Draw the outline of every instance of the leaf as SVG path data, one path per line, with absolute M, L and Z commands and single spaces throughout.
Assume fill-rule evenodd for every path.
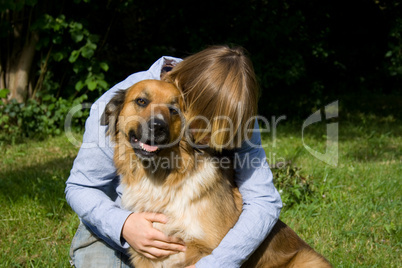
M 70 63 L 74 63 L 76 61 L 80 54 L 80 51 L 78 50 L 74 50 L 73 52 L 72 50 L 71 56 L 70 54 L 69 61 Z
M 57 62 L 59 62 L 64 59 L 64 56 L 62 52 L 58 52 L 54 54 L 53 55 L 53 59 Z
M 108 71 L 109 67 L 107 63 L 105 62 L 101 62 L 99 65 L 101 69 L 105 71 L 106 73 Z
M 97 47 L 96 44 L 94 44 L 90 42 L 89 42 L 83 47 L 82 48 L 82 55 L 83 57 L 88 59 L 92 57 L 94 54 Z
M 100 87 L 104 89 L 108 89 L 108 83 L 107 82 L 103 80 L 99 80 L 98 83 Z
M 87 84 L 89 90 L 92 91 L 96 89 L 97 85 L 97 81 L 91 80 L 93 81 L 89 81 Z
M 75 86 L 75 89 L 78 91 L 80 91 L 85 85 L 81 80 L 77 82 Z
M 72 31 L 71 33 L 71 37 L 75 43 L 81 42 L 83 40 L 84 36 L 84 34 L 80 31 L 81 32 L 76 31 Z
M 53 97 L 49 94 L 47 94 L 43 96 L 42 99 L 43 101 L 47 101 L 51 99 Z
M 6 98 L 7 96 L 10 92 L 8 89 L 1 89 L 0 92 L 0 98 Z
M 52 103 L 48 106 L 48 110 L 51 111 L 55 108 L 55 104 L 53 103 Z
M 84 47 L 82 50 L 82 55 L 83 57 L 88 59 L 92 57 L 94 54 L 94 50 L 88 47 Z
M 83 28 L 83 27 L 82 23 L 76 22 L 72 22 L 71 21 L 70 26 L 73 30 L 79 29 L 77 30 L 82 30 Z

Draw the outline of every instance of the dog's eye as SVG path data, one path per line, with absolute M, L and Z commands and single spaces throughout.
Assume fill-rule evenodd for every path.
M 144 107 L 148 104 L 148 101 L 145 99 L 141 98 L 137 98 L 135 101 L 139 106 Z
M 172 108 L 174 107 L 170 108 L 169 109 L 170 113 L 173 115 L 177 115 L 179 113 L 177 108 Z

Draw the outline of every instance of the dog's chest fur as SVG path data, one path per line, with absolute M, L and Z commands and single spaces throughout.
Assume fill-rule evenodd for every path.
M 203 212 L 208 205 L 206 203 L 208 199 L 201 199 L 216 183 L 217 174 L 216 173 L 216 168 L 212 162 L 206 160 L 199 164 L 196 172 L 187 171 L 191 174 L 179 174 L 183 179 L 173 184 L 153 181 L 151 178 L 144 176 L 132 182 L 125 180 L 127 182 L 124 186 L 122 199 L 123 205 L 126 209 L 136 212 L 152 212 L 165 214 L 169 219 L 167 224 L 154 223 L 154 227 L 162 231 L 168 235 L 174 235 L 181 238 L 185 241 L 190 241 L 194 239 L 203 239 L 205 234 L 203 230 Z

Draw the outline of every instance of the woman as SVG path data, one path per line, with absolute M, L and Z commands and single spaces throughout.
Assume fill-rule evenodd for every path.
M 249 119 L 256 114 L 257 94 L 257 84 L 252 64 L 241 48 L 230 48 L 223 45 L 206 49 L 182 60 L 170 57 L 163 57 L 153 64 L 148 71 L 135 73 L 108 91 L 92 106 L 90 115 L 86 123 L 86 129 L 83 139 L 83 144 L 74 163 L 66 188 L 67 201 L 80 218 L 81 223 L 73 240 L 70 253 L 73 264 L 77 267 L 129 267 L 125 253 L 129 246 L 149 258 L 162 258 L 180 251 L 185 251 L 185 245 L 176 237 L 168 237 L 152 227 L 152 222 L 167 223 L 166 215 L 151 213 L 137 213 L 124 210 L 121 206 L 119 178 L 113 165 L 113 146 L 106 134 L 106 128 L 100 125 L 100 118 L 106 105 L 118 89 L 125 89 L 144 79 L 165 79 L 173 82 L 182 90 L 190 118 L 203 118 L 194 121 L 192 126 L 195 142 L 219 151 L 223 149 L 235 149 L 235 180 L 243 198 L 243 211 L 237 223 L 228 233 L 212 254 L 200 260 L 195 267 L 239 267 L 254 251 L 265 238 L 278 219 L 282 203 L 278 193 L 273 185 L 271 173 L 266 162 L 264 150 L 260 147 L 261 139 L 259 132 L 255 130 L 251 135 L 247 132 Z M 253 127 L 258 130 L 258 124 Z

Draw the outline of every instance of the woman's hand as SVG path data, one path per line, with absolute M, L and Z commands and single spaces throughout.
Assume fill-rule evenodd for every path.
M 122 232 L 122 236 L 135 251 L 150 259 L 157 259 L 166 257 L 170 255 L 185 251 L 186 249 L 184 243 L 181 239 L 173 237 L 169 237 L 160 231 L 154 228 L 152 223 L 155 222 L 166 224 L 167 220 L 166 216 L 162 214 L 145 212 L 143 213 L 132 213 L 127 219 L 123 226 Z

